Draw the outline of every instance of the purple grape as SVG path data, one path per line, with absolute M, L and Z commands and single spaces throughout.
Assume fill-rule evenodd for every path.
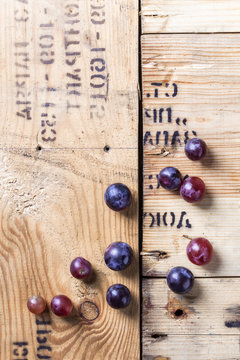
M 85 279 L 89 277 L 91 275 L 92 267 L 90 262 L 82 257 L 77 257 L 71 262 L 70 269 L 72 276 L 78 279 Z
M 183 294 L 188 292 L 192 289 L 194 282 L 194 276 L 191 271 L 184 267 L 174 267 L 174 268 L 170 270 L 167 276 L 167 283 L 170 289 L 174 292 L 178 294 Z
M 192 203 L 200 201 L 203 197 L 205 193 L 205 185 L 202 179 L 201 179 L 197 177 L 190 177 L 186 178 L 181 186 L 180 191 L 180 193 L 184 200 L 190 203 Z
M 73 305 L 71 301 L 67 296 L 63 295 L 58 295 L 54 297 L 51 302 L 51 309 L 54 314 L 58 316 L 63 317 L 68 316 L 71 312 L 73 308 Z
M 111 270 L 118 271 L 122 270 L 129 266 L 132 260 L 133 254 L 132 248 L 126 243 L 124 242 L 114 242 L 107 248 L 104 255 L 104 259 L 106 264 Z
M 158 176 L 158 180 L 161 186 L 166 189 L 169 190 L 177 190 L 180 188 L 182 181 L 181 174 L 178 169 L 177 169 L 174 167 L 165 167 L 165 168 L 161 170 Z
M 193 161 L 197 161 L 203 159 L 205 156 L 207 152 L 207 147 L 206 143 L 202 140 L 198 138 L 189 139 L 185 146 L 185 153 L 188 158 Z
M 120 183 L 116 183 L 111 185 L 106 189 L 104 197 L 106 203 L 109 208 L 115 211 L 121 211 L 126 209 L 131 205 L 132 197 L 131 193 L 129 189 L 126 185 Z
M 113 308 L 118 309 L 127 307 L 130 304 L 131 300 L 131 294 L 128 288 L 125 286 L 121 284 L 116 284 L 111 286 L 110 286 L 108 290 L 107 289 L 106 299 L 109 305 Z

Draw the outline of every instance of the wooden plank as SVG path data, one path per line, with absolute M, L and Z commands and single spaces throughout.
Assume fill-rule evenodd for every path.
M 193 289 L 189 293 L 184 296 L 178 295 L 172 292 L 168 287 L 165 279 L 143 279 L 143 315 L 144 319 L 143 326 L 143 338 L 151 336 L 155 334 L 176 335 L 239 335 L 240 319 L 239 292 L 240 278 L 215 278 L 213 279 L 196 279 Z
M 181 33 L 185 32 L 189 33 L 200 32 L 208 33 L 221 32 L 239 32 L 240 30 L 239 20 L 240 12 L 240 4 L 238 0 L 197 0 L 199 1 L 191 0 L 167 0 L 163 1 L 155 0 L 142 0 L 142 6 L 141 10 L 142 18 L 142 29 L 143 33 Z
M 144 217 L 143 252 L 143 275 L 164 276 L 172 266 L 181 265 L 189 267 L 196 276 L 240 276 L 238 256 L 240 250 L 238 224 L 239 215 L 240 161 L 239 121 L 240 109 L 240 63 L 239 34 L 217 34 L 213 35 L 187 34 L 183 35 L 148 35 L 142 37 L 143 96 L 144 126 Z M 188 204 L 177 194 L 158 188 L 156 175 L 166 166 L 175 166 L 185 175 L 193 175 L 203 177 L 208 191 L 203 201 L 198 205 Z M 203 236 L 212 241 L 215 251 L 215 260 L 207 267 L 198 267 L 191 264 L 185 254 L 189 238 Z M 184 141 L 197 135 L 208 143 L 209 153 L 205 161 L 195 163 L 187 159 L 184 153 Z M 152 83 L 163 84 L 158 86 Z
M 239 359 L 239 339 L 240 314 L 239 307 L 239 289 L 240 279 L 197 279 L 191 292 L 185 296 L 176 295 L 169 290 L 164 279 L 143 279 L 143 359 L 148 360 L 180 360 L 184 359 L 189 360 L 235 360 Z
M 138 1 L 123 0 L 120 6 L 116 2 L 77 0 L 31 2 L 27 0 L 3 0 L 1 4 L 1 52 L 0 56 L 1 70 L 0 91 L 1 95 L 0 158 L 1 228 L 0 232 L 1 306 L 0 312 L 1 326 L 1 359 L 48 358 L 57 360 L 139 359 L 139 283 L 138 278 L 137 147 L 138 99 L 137 85 L 138 79 Z M 75 306 L 73 315 L 65 319 L 60 319 L 48 312 L 43 316 L 35 317 L 27 311 L 26 300 L 34 293 L 41 293 L 49 303 L 54 295 L 63 293 L 71 298 Z M 112 272 L 104 264 L 103 255 L 108 244 L 117 240 L 127 241 L 133 248 L 136 256 L 129 270 L 121 273 Z M 111 182 L 124 182 L 133 191 L 134 205 L 125 215 L 112 212 L 104 205 L 103 195 L 106 188 Z M 132 305 L 124 311 L 116 311 L 108 307 L 104 296 L 109 285 L 118 282 L 126 284 L 132 292 L 133 300 Z M 83 256 L 90 260 L 94 267 L 95 279 L 88 284 L 72 278 L 69 271 L 70 261 L 77 256 Z M 93 301 L 100 309 L 100 316 L 91 323 L 83 322 L 77 313 L 77 307 L 85 298 Z
M 230 336 L 214 335 L 186 336 L 175 335 L 163 336 L 160 335 L 159 338 L 151 339 L 146 339 L 143 344 L 144 348 L 144 353 L 143 360 L 183 360 L 239 360 L 239 335 L 234 335 Z

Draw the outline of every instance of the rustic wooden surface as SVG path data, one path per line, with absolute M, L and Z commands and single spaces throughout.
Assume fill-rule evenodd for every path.
M 0 280 L 1 360 L 12 360 L 41 358 L 59 360 L 137 359 L 139 355 L 139 312 L 137 184 L 138 180 L 137 159 L 138 87 L 138 1 L 123 0 L 120 5 L 116 2 L 78 0 L 52 1 L 4 0 L 1 4 L 1 73 L 0 86 L 1 100 L 0 165 L 1 222 L 0 233 L 1 275 Z M 63 293 L 72 299 L 76 308 L 84 299 L 92 300 L 99 308 L 101 314 L 95 322 L 85 323 L 76 313 L 65 319 L 60 319 L 50 313 L 37 317 L 29 313 L 26 307 L 28 297 L 36 293 L 42 294 L 49 304 L 54 295 Z M 133 247 L 135 255 L 134 263 L 129 270 L 121 273 L 112 272 L 104 264 L 103 255 L 108 244 L 119 240 L 126 241 Z M 103 196 L 106 187 L 113 182 L 120 182 L 129 186 L 133 193 L 134 204 L 126 214 L 113 213 L 104 205 Z M 108 286 L 120 282 L 126 284 L 132 290 L 133 304 L 124 311 L 116 311 L 107 306 L 105 296 Z M 77 256 L 83 256 L 90 260 L 94 267 L 94 279 L 87 284 L 73 278 L 69 271 L 70 261 Z M 85 309 L 87 315 L 93 311 Z
M 172 360 L 170 359 L 179 360 L 205 359 L 218 360 L 239 360 L 239 335 L 226 336 L 218 335 L 212 335 L 211 337 L 202 335 L 194 335 L 190 336 L 186 335 L 176 335 L 165 336 L 160 335 L 158 338 L 149 340 L 146 345 L 149 347 L 150 351 L 145 351 L 144 360 Z M 170 356 L 159 356 L 159 348 L 161 352 Z M 173 353 L 175 357 L 171 357 Z
M 154 334 L 177 335 L 239 335 L 240 314 L 239 295 L 240 278 L 220 278 L 208 279 L 198 278 L 194 287 L 186 296 L 176 295 L 168 289 L 165 279 L 143 279 L 143 313 L 147 314 L 147 318 L 143 325 L 143 332 L 146 336 L 154 338 Z
M 173 0 L 166 0 L 162 1 L 156 0 L 141 0 L 142 5 L 141 9 L 142 19 L 142 25 L 143 33 L 191 33 L 198 32 L 202 33 L 223 32 L 236 32 L 240 30 L 239 20 L 240 14 L 240 4 L 238 0 Z
M 172 293 L 168 288 L 164 279 L 145 279 L 143 282 L 143 315 L 145 319 L 143 326 L 143 340 L 144 354 L 143 358 L 146 360 L 161 359 L 174 359 L 180 360 L 205 359 L 228 360 L 239 359 L 239 328 L 240 318 L 239 291 L 240 279 L 197 279 L 195 288 L 186 296 L 179 296 Z
M 143 274 L 148 275 L 165 275 L 171 266 L 178 263 L 190 267 L 197 276 L 240 276 L 240 265 L 238 259 L 240 248 L 239 241 L 238 220 L 240 213 L 239 207 L 240 171 L 239 151 L 240 145 L 238 128 L 240 109 L 240 80 L 239 63 L 240 51 L 239 47 L 240 35 L 236 34 L 232 35 L 209 35 L 173 35 L 143 36 L 142 40 L 144 129 L 144 134 L 151 133 L 146 138 L 144 154 L 144 174 L 145 178 L 144 205 Z M 206 196 L 200 205 L 187 204 L 177 193 L 170 193 L 161 188 L 157 188 L 156 176 L 164 166 L 177 166 L 184 175 L 195 175 L 203 178 L 207 188 Z M 206 236 L 213 244 L 215 251 L 215 260 L 207 267 L 196 267 L 189 262 L 185 255 L 189 237 Z M 207 142 L 209 149 L 209 156 L 201 163 L 188 160 L 184 153 L 184 143 L 186 131 L 191 138 L 194 131 Z M 178 87 L 178 94 L 175 98 L 165 96 L 166 89 L 159 87 L 159 98 L 154 98 L 154 86 L 149 85 L 153 82 L 176 83 Z M 159 115 L 159 108 L 167 109 L 172 108 L 172 123 L 168 122 L 166 109 L 162 116 L 162 123 L 157 119 L 155 123 L 153 118 L 154 108 Z M 165 145 L 164 130 L 169 132 L 168 144 Z M 178 132 L 175 145 L 171 146 L 174 136 L 174 132 Z M 159 144 L 156 144 L 156 133 L 160 130 Z M 182 212 L 186 212 L 181 225 L 180 220 Z M 166 253 L 162 258 L 155 250 Z M 171 226 L 173 220 L 171 212 L 175 214 L 175 223 Z M 156 214 L 160 212 L 160 225 Z M 175 121 L 179 117 L 179 126 Z M 161 155 L 161 149 L 167 150 Z M 191 229 L 186 222 L 188 218 Z M 184 118 L 188 120 L 184 126 Z M 163 218 L 166 212 L 165 223 Z M 147 94 L 152 94 L 148 99 Z
M 239 340 L 240 319 L 239 314 L 239 301 L 240 297 L 239 282 L 240 271 L 239 262 L 240 245 L 239 240 L 240 156 L 239 127 L 240 105 L 240 63 L 239 34 L 156 34 L 142 36 L 143 109 L 144 167 L 144 210 L 142 260 L 143 264 L 143 276 L 147 277 L 143 282 L 143 360 L 157 360 L 231 360 L 240 359 Z M 157 186 L 157 173 L 166 166 L 175 166 L 185 175 L 194 175 L 202 177 L 206 184 L 207 191 L 204 200 L 199 204 L 188 204 L 177 194 L 171 193 Z M 197 278 L 193 292 L 184 298 L 169 291 L 166 285 L 165 277 L 170 268 L 181 265 L 190 268 Z M 186 247 L 190 238 L 204 236 L 210 240 L 214 246 L 215 256 L 212 263 L 205 267 L 198 267 L 190 263 L 186 256 Z M 208 143 L 209 151 L 207 158 L 201 163 L 188 160 L 184 154 L 184 141 L 197 135 Z

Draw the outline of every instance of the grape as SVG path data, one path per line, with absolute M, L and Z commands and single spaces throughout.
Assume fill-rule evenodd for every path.
M 205 193 L 205 185 L 202 179 L 201 179 L 197 177 L 187 177 L 189 178 L 185 179 L 180 189 L 180 193 L 184 200 L 190 203 L 193 203 L 201 200 L 203 197 Z
M 130 304 L 131 300 L 131 295 L 129 289 L 125 286 L 121 284 L 116 284 L 111 286 L 110 286 L 108 290 L 107 289 L 106 299 L 109 305 L 113 308 L 118 309 L 127 307 Z
M 92 269 L 91 263 L 87 260 L 82 257 L 77 257 L 71 262 L 70 269 L 72 276 L 78 279 L 85 279 L 89 277 L 91 273 Z
M 161 170 L 158 176 L 158 180 L 159 182 L 162 187 L 168 190 L 177 190 L 180 188 L 182 181 L 181 175 L 179 171 L 179 170 L 174 167 L 165 167 L 165 168 Z
M 195 161 L 200 160 L 204 158 L 207 152 L 207 147 L 206 143 L 202 140 L 198 138 L 189 139 L 185 146 L 185 153 L 188 158 L 193 161 Z
M 106 203 L 109 208 L 115 211 L 121 211 L 127 209 L 131 205 L 132 197 L 131 193 L 129 189 L 126 185 L 120 183 L 116 183 L 111 185 L 106 189 L 104 197 Z
M 58 295 L 54 297 L 53 298 L 51 302 L 51 309 L 54 314 L 58 316 L 62 317 L 66 316 L 70 314 L 73 308 L 72 302 L 71 301 L 67 296 L 63 295 Z
M 35 314 L 41 314 L 46 308 L 46 302 L 44 298 L 38 295 L 33 295 L 35 296 L 30 297 L 27 302 L 27 306 L 29 311 Z
M 174 268 L 170 270 L 167 276 L 167 283 L 170 289 L 174 292 L 178 294 L 182 294 L 186 293 L 192 289 L 194 282 L 194 277 L 191 271 L 184 267 L 174 267 Z
M 132 248 L 126 243 L 124 242 L 114 242 L 107 248 L 104 255 L 104 259 L 107 266 L 112 270 L 117 271 L 122 270 L 129 266 L 132 260 L 133 254 Z
M 198 265 L 205 265 L 209 263 L 211 261 L 213 253 L 213 248 L 211 244 L 207 239 L 203 238 L 196 238 L 192 240 L 188 243 L 187 250 L 187 255 L 190 261 L 195 264 Z

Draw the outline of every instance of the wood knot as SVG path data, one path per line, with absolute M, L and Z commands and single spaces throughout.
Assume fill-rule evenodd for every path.
M 90 322 L 96 320 L 98 317 L 100 313 L 98 306 L 93 302 L 89 300 L 86 300 L 80 304 L 79 311 L 80 316 L 85 320 Z

